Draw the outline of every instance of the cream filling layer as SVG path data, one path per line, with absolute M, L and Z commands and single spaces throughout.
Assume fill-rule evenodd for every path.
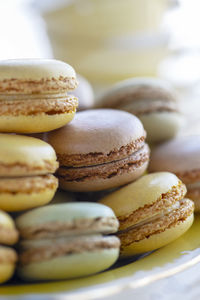
M 192 183 L 189 184 L 186 184 L 186 185 L 188 189 L 193 189 L 200 188 L 200 181 Z
M 182 200 L 181 200 L 179 201 L 178 201 L 170 207 L 164 209 L 163 211 L 159 212 L 159 213 L 147 218 L 147 219 L 140 221 L 139 221 L 135 224 L 132 225 L 127 228 L 117 232 L 120 234 L 128 232 L 130 230 L 136 229 L 146 225 L 150 223 L 160 219 L 167 215 L 173 211 L 180 208 Z
M 41 100 L 58 99 L 66 99 L 66 97 L 74 96 L 65 92 L 61 93 L 57 93 L 53 92 L 55 93 L 45 93 L 27 94 L 0 94 L 0 101 L 11 101 L 28 100 Z

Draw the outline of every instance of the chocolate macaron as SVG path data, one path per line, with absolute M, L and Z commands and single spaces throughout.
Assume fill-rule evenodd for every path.
M 200 211 L 200 136 L 198 135 L 179 137 L 163 144 L 159 146 L 153 150 L 150 164 L 149 169 L 151 172 L 164 171 L 169 171 L 174 173 L 186 184 L 187 190 L 187 196 L 194 201 L 195 205 L 195 211 Z
M 126 184 L 135 180 L 143 174 L 147 167 L 149 159 L 149 146 L 145 143 L 146 133 L 142 124 L 138 118 L 126 112 L 108 109 L 100 109 L 98 110 L 89 110 L 77 113 L 75 119 L 69 124 L 57 130 L 47 133 L 46 137 L 46 141 L 52 145 L 56 151 L 60 166 L 57 173 L 59 179 L 60 187 L 67 190 L 80 192 L 99 191 L 117 187 Z

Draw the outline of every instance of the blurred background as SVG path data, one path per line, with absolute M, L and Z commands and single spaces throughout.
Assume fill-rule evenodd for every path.
M 0 0 L 0 34 L 1 38 L 0 59 L 11 58 L 39 57 L 54 58 L 65 61 L 72 65 L 78 73 L 87 78 L 95 90 L 95 94 L 99 94 L 105 88 L 116 82 L 130 77 L 141 76 L 161 77 L 172 83 L 179 95 L 180 101 L 184 101 L 182 108 L 186 114 L 192 114 L 191 125 L 196 128 L 196 120 L 200 118 L 197 113 L 199 108 L 200 80 L 200 36 L 199 32 L 200 24 L 199 12 L 200 6 L 200 1 L 196 0 L 73 0 L 59 0 L 55 1 L 47 0 Z

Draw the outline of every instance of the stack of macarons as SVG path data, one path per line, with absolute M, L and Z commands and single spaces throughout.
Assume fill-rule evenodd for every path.
M 77 86 L 76 74 L 73 68 L 69 65 L 60 61 L 45 59 L 18 59 L 14 60 L 5 60 L 0 62 L 0 160 L 0 243 L 3 245 L 12 245 L 17 242 L 18 236 L 18 232 L 11 217 L 4 212 L 16 214 L 32 208 L 44 205 L 50 202 L 54 196 L 58 186 L 58 179 L 53 175 L 58 167 L 58 163 L 55 151 L 52 147 L 42 140 L 27 136 L 20 135 L 24 133 L 39 133 L 55 129 L 64 125 L 73 119 L 75 114 L 78 101 L 76 97 L 67 93 Z M 15 251 L 5 246 L 1 246 L 1 260 L 0 282 L 4 282 L 10 278 L 14 272 L 17 256 Z
M 17 273 L 19 278 L 30 281 L 66 279 L 87 276 L 105 270 L 115 263 L 117 259 L 157 249 L 178 238 L 192 225 L 194 206 L 193 202 L 185 197 L 186 191 L 186 184 L 190 192 L 191 185 L 195 185 L 196 196 L 198 184 L 186 180 L 182 170 L 157 170 L 177 173 L 162 172 L 146 175 L 150 159 L 150 150 L 146 140 L 155 141 L 171 138 L 177 132 L 181 117 L 176 108 L 176 103 L 170 89 L 156 80 L 150 79 L 127 81 L 119 91 L 119 99 L 115 91 L 109 96 L 113 104 L 112 108 L 102 100 L 103 108 L 87 109 L 90 105 L 83 101 L 82 111 L 76 113 L 78 101 L 76 97 L 68 93 L 77 86 L 76 74 L 73 68 L 67 64 L 55 60 L 30 59 L 26 60 L 9 60 L 0 62 L 0 215 L 0 283 L 9 280 L 14 272 L 17 260 Z M 169 123 L 169 133 L 160 133 L 152 138 L 152 134 L 162 118 L 165 125 L 159 125 L 162 130 Z M 85 82 L 79 92 L 79 98 L 92 96 L 91 90 L 84 94 L 86 87 Z M 198 172 L 194 169 L 190 178 L 197 178 Z M 125 92 L 124 108 L 119 104 Z M 7 246 L 14 245 L 18 241 L 15 251 Z M 144 121 L 152 118 L 151 127 Z M 156 108 L 153 113 L 150 108 Z M 99 203 L 93 203 L 100 198 Z
M 76 73 L 72 67 L 65 63 L 56 60 L 37 59 L 9 60 L 0 62 L 0 180 L 0 241 L 2 245 L 12 245 L 17 242 L 18 234 L 11 216 L 6 213 L 10 213 L 15 219 L 18 215 L 25 215 L 19 217 L 28 229 L 32 219 L 31 209 L 41 206 L 36 214 L 32 212 L 36 224 L 43 220 L 42 226 L 47 234 L 41 241 L 36 242 L 38 249 L 36 256 L 41 256 L 40 265 L 49 265 L 44 249 L 46 245 L 49 252 L 49 246 L 64 228 L 63 234 L 56 240 L 58 247 L 52 250 L 59 258 L 54 260 L 54 254 L 52 258 L 57 274 L 50 278 L 48 270 L 34 274 L 34 266 L 32 267 L 36 255 L 31 255 L 28 267 L 30 274 L 25 271 L 24 279 L 54 279 L 68 278 L 84 276 L 98 272 L 107 268 L 115 262 L 119 255 L 119 238 L 112 236 L 106 237 L 102 235 L 116 232 L 118 228 L 118 221 L 111 209 L 100 204 L 88 203 L 81 204 L 77 203 L 59 204 L 67 197 L 72 201 L 73 197 L 61 196 L 57 193 L 56 199 L 54 195 L 58 187 L 58 180 L 54 175 L 59 165 L 55 151 L 51 145 L 42 140 L 44 132 L 49 132 L 65 125 L 73 119 L 78 105 L 78 99 L 70 93 L 77 85 Z M 1 263 L 0 282 L 5 282 L 13 275 L 17 259 L 17 253 L 11 248 L 1 246 Z M 82 109 L 86 109 L 93 102 L 93 95 L 89 85 L 81 76 L 82 88 L 79 92 L 82 103 Z M 140 172 L 147 168 L 148 154 L 148 147 L 144 144 L 145 133 L 141 124 L 139 124 L 143 138 L 136 147 L 132 145 L 134 152 L 144 146 L 147 157 Z M 28 253 L 22 251 L 21 246 L 17 248 L 21 265 Z M 74 270 L 73 263 L 80 261 L 84 257 L 85 264 Z M 19 240 L 23 239 L 23 233 L 21 229 L 21 221 L 16 221 L 20 233 Z M 34 252 L 35 242 L 25 242 L 30 244 L 28 254 Z M 122 158 L 129 160 L 129 149 L 126 154 L 121 154 Z M 93 263 L 100 254 L 101 258 L 99 265 Z M 59 225 L 56 232 L 56 226 L 51 234 L 51 228 L 54 224 Z M 47 205 L 54 197 L 54 205 Z M 64 247 L 64 252 L 60 253 L 60 249 Z M 28 240 L 32 240 L 32 236 L 28 236 Z M 27 133 L 33 136 L 22 135 Z M 73 236 L 78 233 L 77 239 Z M 71 230 L 77 226 L 77 230 Z M 65 257 L 69 253 L 69 259 Z M 68 267 L 68 273 L 64 270 Z M 20 241 L 20 245 L 25 243 Z M 61 255 L 61 265 L 59 263 Z M 90 99 L 86 98 L 90 95 Z

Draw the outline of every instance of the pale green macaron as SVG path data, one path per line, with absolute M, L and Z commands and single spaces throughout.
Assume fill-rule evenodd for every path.
M 55 280 L 79 277 L 90 275 L 104 270 L 110 267 L 118 259 L 120 242 L 118 238 L 114 236 L 104 236 L 104 234 L 108 234 L 116 232 L 118 228 L 118 221 L 113 212 L 110 208 L 104 205 L 96 203 L 83 202 L 85 203 L 70 203 L 50 205 L 37 209 L 35 209 L 22 215 L 16 219 L 17 227 L 20 233 L 21 239 L 19 247 L 19 263 L 18 272 L 19 276 L 25 280 Z
M 120 82 L 116 84 L 99 97 L 97 104 L 97 107 L 104 108 L 113 108 L 127 111 L 137 116 L 142 122 L 147 133 L 147 141 L 150 143 L 155 143 L 174 138 L 184 123 L 184 118 L 179 109 L 177 99 L 175 92 L 168 82 L 155 78 L 131 78 Z

